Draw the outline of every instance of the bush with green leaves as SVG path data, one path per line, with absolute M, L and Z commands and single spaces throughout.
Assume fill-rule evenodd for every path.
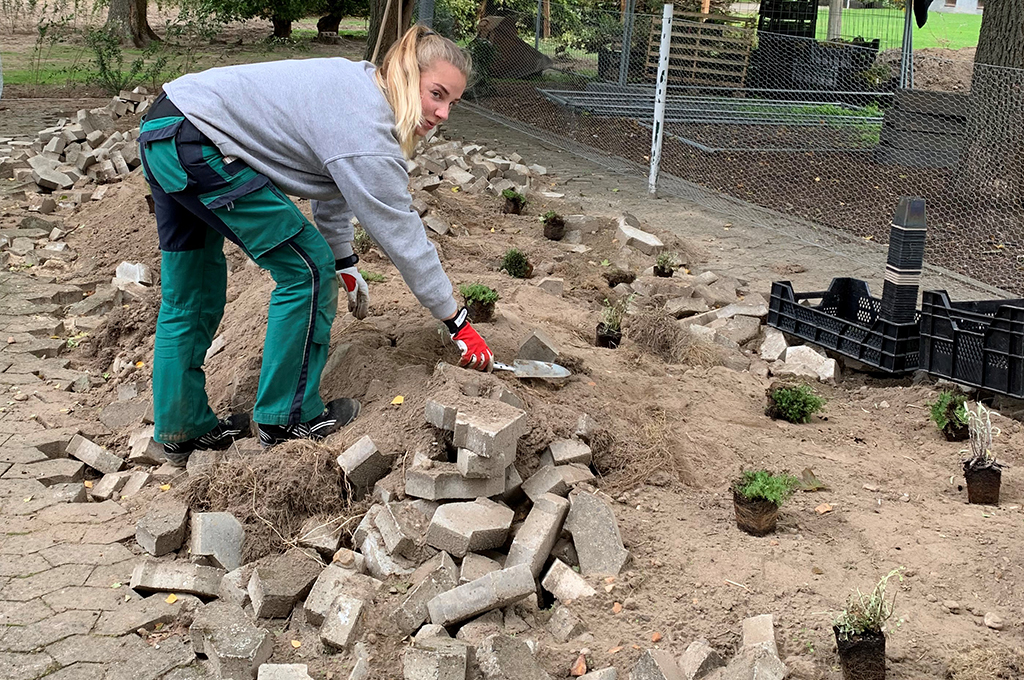
M 508 201 L 521 205 L 525 205 L 526 199 L 524 195 L 512 189 L 504 189 L 502 192 L 502 197 Z
M 811 415 L 821 410 L 826 402 L 823 398 L 817 395 L 806 385 L 782 386 L 770 388 L 768 394 L 768 406 L 765 413 L 769 416 L 776 419 L 780 418 L 789 422 L 797 424 L 809 422 Z
M 734 483 L 733 488 L 739 495 L 748 500 L 761 500 L 770 502 L 780 507 L 794 492 L 799 484 L 799 480 L 795 477 L 783 474 L 773 474 L 765 470 L 744 471 L 740 479 Z
M 630 295 L 620 299 L 615 302 L 611 302 L 606 298 L 604 301 L 604 307 L 602 311 L 602 322 L 607 330 L 616 331 L 621 331 L 622 321 L 625 316 L 630 303 L 635 295 Z
M 966 407 L 967 397 L 961 393 L 944 390 L 933 403 L 929 404 L 930 417 L 940 430 L 945 430 L 949 427 L 957 428 L 967 426 L 968 418 Z
M 887 586 L 890 579 L 896 576 L 902 583 L 902 567 L 891 571 L 878 582 L 870 594 L 865 595 L 858 589 L 848 600 L 846 606 L 832 623 L 840 640 L 848 640 L 852 637 L 867 634 L 882 634 L 885 623 L 893 616 L 896 593 L 889 600 L 886 595 Z
M 532 271 L 532 267 L 526 254 L 518 249 L 514 248 L 509 248 L 504 255 L 501 264 L 501 269 L 505 271 L 514 278 L 519 278 L 523 279 L 528 278 Z
M 90 31 L 86 37 L 86 42 L 93 53 L 93 63 L 96 69 L 94 81 L 109 94 L 116 95 L 122 90 L 129 90 L 144 82 L 152 84 L 155 90 L 158 78 L 168 63 L 168 56 L 155 56 L 159 47 L 159 43 L 153 43 L 144 51 L 142 56 L 132 61 L 126 70 L 120 39 L 116 33 L 103 29 Z
M 475 283 L 476 284 L 460 285 L 460 293 L 463 297 L 467 305 L 473 302 L 478 302 L 484 304 L 494 304 L 499 298 L 499 294 L 493 289 L 483 284 Z

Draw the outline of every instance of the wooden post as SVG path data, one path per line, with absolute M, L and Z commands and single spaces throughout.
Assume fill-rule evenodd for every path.
M 543 38 L 547 39 L 551 37 L 551 13 L 550 0 L 543 0 Z

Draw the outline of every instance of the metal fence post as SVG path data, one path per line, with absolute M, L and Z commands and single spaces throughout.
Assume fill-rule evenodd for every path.
M 620 56 L 620 63 L 618 84 L 622 86 L 626 85 L 628 77 L 631 52 L 632 36 L 636 4 L 636 0 L 626 0 L 625 14 L 623 24 L 623 31 L 622 48 Z
M 435 0 L 419 0 L 419 14 L 418 21 L 429 28 L 432 28 L 435 6 Z
M 913 89 L 914 85 L 914 67 L 913 44 L 913 3 L 907 1 L 905 11 L 904 31 L 903 33 L 901 67 L 899 82 L 900 89 Z
M 652 197 L 656 196 L 658 175 L 660 163 L 664 129 L 664 124 L 667 94 L 667 72 L 669 64 L 674 4 L 666 3 L 663 8 L 662 28 L 660 40 L 659 61 L 656 84 L 651 152 L 650 157 L 649 192 Z
M 543 7 L 543 0 L 538 0 L 537 3 L 535 26 L 535 49 L 539 50 L 539 45 L 541 34 L 541 30 Z

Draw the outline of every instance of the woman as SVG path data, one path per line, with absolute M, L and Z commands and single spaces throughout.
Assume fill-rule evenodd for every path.
M 462 352 L 462 365 L 489 371 L 494 356 L 453 300 L 452 287 L 416 213 L 411 210 L 406 163 L 419 139 L 445 119 L 464 91 L 471 67 L 469 56 L 449 40 L 417 25 L 389 50 L 380 68 L 339 58 L 284 61 L 213 69 L 169 82 L 142 125 L 139 143 L 145 174 L 153 193 L 162 258 L 162 302 L 156 331 L 153 388 L 156 440 L 163 443 L 169 462 L 183 466 L 194 449 L 222 449 L 249 430 L 248 417 L 238 414 L 218 421 L 208 403 L 202 363 L 224 312 L 226 283 L 225 237 L 271 274 L 277 285 L 271 296 L 261 375 L 253 416 L 264 447 L 293 438 L 321 439 L 358 416 L 359 402 L 342 397 L 324 405 L 318 392 L 337 304 L 339 280 L 348 293 L 349 309 L 359 319 L 368 314 L 368 289 L 356 267 L 351 219 L 354 215 L 395 264 L 420 303 L 445 325 Z M 313 199 L 314 228 L 285 194 Z

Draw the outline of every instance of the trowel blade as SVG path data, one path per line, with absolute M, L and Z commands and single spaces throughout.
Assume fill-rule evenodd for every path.
M 555 380 L 571 377 L 571 371 L 557 364 L 547 362 L 516 359 L 512 365 L 495 362 L 493 366 L 495 370 L 501 370 L 512 371 L 516 377 Z

